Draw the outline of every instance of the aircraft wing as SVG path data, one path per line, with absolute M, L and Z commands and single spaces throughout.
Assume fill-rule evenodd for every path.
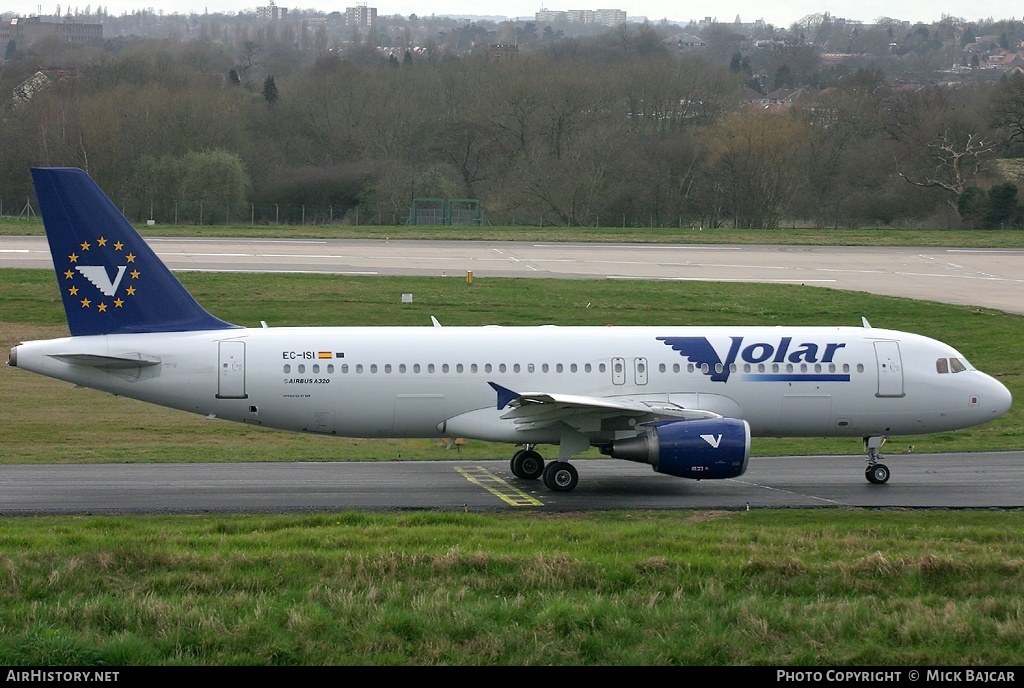
M 604 421 L 616 419 L 633 419 L 636 425 L 664 420 L 688 420 L 720 418 L 719 414 L 704 410 L 684 408 L 663 398 L 657 399 L 638 397 L 601 397 L 539 392 L 517 393 L 494 383 L 489 384 L 498 392 L 498 409 L 510 408 L 501 418 L 512 420 L 521 427 L 535 429 L 549 426 L 563 422 L 585 433 L 599 429 Z

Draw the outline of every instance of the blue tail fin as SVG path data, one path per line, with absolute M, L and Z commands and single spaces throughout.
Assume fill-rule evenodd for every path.
M 36 168 L 31 171 L 70 330 L 72 335 L 90 335 L 224 329 L 237 327 L 213 317 L 197 303 L 85 171 L 73 168 Z

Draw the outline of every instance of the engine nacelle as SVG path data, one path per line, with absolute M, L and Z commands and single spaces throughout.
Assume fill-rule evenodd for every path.
M 644 433 L 635 437 L 615 441 L 601 449 L 602 453 L 613 457 L 652 465 L 656 472 L 693 479 L 726 479 L 742 475 L 746 470 L 750 453 L 750 429 L 746 420 L 731 418 L 666 421 L 647 425 Z

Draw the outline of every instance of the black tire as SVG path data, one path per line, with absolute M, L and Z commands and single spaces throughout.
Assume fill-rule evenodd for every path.
M 889 479 L 891 474 L 889 468 L 883 464 L 874 464 L 866 469 L 866 476 L 869 481 L 874 484 L 885 484 Z
M 510 470 L 515 477 L 521 477 L 518 472 L 517 458 L 521 456 L 527 450 L 523 449 L 518 449 L 513 455 L 510 461 Z
M 534 480 L 540 477 L 544 473 L 545 467 L 545 462 L 538 452 L 531 450 L 520 450 L 513 456 L 511 469 L 514 475 L 522 479 Z
M 568 492 L 573 490 L 578 484 L 578 474 L 575 468 L 569 462 L 558 461 L 549 464 L 543 471 L 543 478 L 545 486 L 552 491 L 561 492 Z

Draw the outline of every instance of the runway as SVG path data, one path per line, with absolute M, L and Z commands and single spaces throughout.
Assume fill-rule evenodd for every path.
M 581 279 L 678 280 L 803 284 L 963 305 L 981 306 L 1024 315 L 1024 249 L 754 246 L 627 244 L 579 244 L 478 241 L 290 240 L 155 238 L 147 240 L 172 270 L 321 273 L 355 275 L 418 275 L 463 278 L 472 271 L 474 278 L 501 277 Z M 0 237 L 0 267 L 48 268 L 52 265 L 45 237 Z
M 0 515 L 63 514 L 283 513 L 309 511 L 462 510 L 466 511 L 549 512 L 628 509 L 906 508 L 1024 508 L 1024 492 L 1020 488 L 1024 452 L 887 456 L 894 477 L 885 485 L 870 485 L 863 477 L 864 458 L 857 456 L 783 457 L 752 458 L 748 471 L 737 479 L 694 481 L 654 473 L 649 466 L 610 459 L 587 459 L 574 462 L 580 473 L 579 487 L 569 493 L 549 493 L 540 482 L 513 478 L 507 461 L 371 462 L 304 463 L 30 465 L 0 466 Z

